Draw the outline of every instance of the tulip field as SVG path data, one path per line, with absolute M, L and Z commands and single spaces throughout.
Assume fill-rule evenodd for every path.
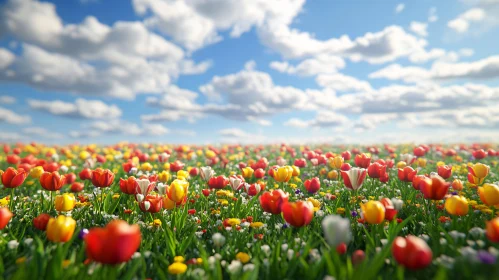
M 362 146 L 334 145 L 297 146 L 287 145 L 224 145 L 214 146 L 139 144 L 123 143 L 109 146 L 85 145 L 50 146 L 18 143 L 4 145 L 0 155 L 1 188 L 0 193 L 0 273 L 2 279 L 403 279 L 499 279 L 499 171 L 497 146 L 488 144 L 432 145 L 419 144 Z

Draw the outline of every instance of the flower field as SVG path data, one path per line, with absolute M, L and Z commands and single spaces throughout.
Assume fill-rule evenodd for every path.
M 329 145 L 305 146 L 271 145 L 182 146 L 121 143 L 113 146 L 75 145 L 54 147 L 33 143 L 29 144 L 4 145 L 0 155 L 1 188 L 0 193 L 0 272 L 5 279 L 349 279 L 497 279 L 499 272 L 499 218 L 498 153 L 493 145 L 421 145 L 335 146 Z

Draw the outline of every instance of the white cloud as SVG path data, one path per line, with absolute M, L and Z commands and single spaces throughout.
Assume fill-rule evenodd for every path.
M 51 3 L 28 0 L 17 1 L 11 0 L 0 9 L 0 31 L 24 42 L 22 54 L 7 66 L 8 74 L 0 71 L 0 80 L 5 80 L 28 84 L 38 89 L 82 94 L 105 95 L 121 98 L 132 99 L 139 93 L 160 93 L 175 79 L 180 75 L 197 74 L 204 72 L 211 66 L 211 61 L 205 61 L 198 64 L 186 57 L 182 49 L 158 35 L 149 31 L 142 22 L 117 21 L 111 26 L 105 25 L 92 16 L 88 16 L 81 23 L 64 25 L 55 11 L 55 6 Z M 0 55 L 5 56 L 5 51 Z
M 1 95 L 3 96 L 0 96 L 0 104 L 13 104 L 17 101 L 16 100 L 14 97 L 5 95 Z
M 401 3 L 399 4 L 395 7 L 395 13 L 398 14 L 402 12 L 405 8 L 405 4 Z
M 4 122 L 12 124 L 23 124 L 30 123 L 32 119 L 28 116 L 26 116 L 20 115 L 10 110 L 0 107 L 0 123 Z
M 115 105 L 109 105 L 99 100 L 88 100 L 79 98 L 74 102 L 76 103 L 64 102 L 60 100 L 48 101 L 28 99 L 28 105 L 33 109 L 47 112 L 54 115 L 73 117 L 78 117 L 92 119 L 111 119 L 120 117 L 122 113 L 121 109 Z
M 448 22 L 447 25 L 450 28 L 459 33 L 462 33 L 467 32 L 472 22 L 479 22 L 485 19 L 486 15 L 485 10 L 481 8 L 473 8 L 458 16 L 458 17 Z
M 12 64 L 15 59 L 15 55 L 8 50 L 4 48 L 0 48 L 0 70 L 3 69 L 7 68 L 8 66 Z
M 240 129 L 236 128 L 230 128 L 226 129 L 223 129 L 219 131 L 219 134 L 226 137 L 244 137 L 248 136 L 248 133 Z
M 40 137 L 50 139 L 60 139 L 65 138 L 63 134 L 50 131 L 45 128 L 41 127 L 28 127 L 23 129 L 23 133 L 27 135 L 32 136 Z
M 414 21 L 413 20 L 410 24 L 410 30 L 416 34 L 423 37 L 429 36 L 427 30 L 428 24 L 426 23 Z
M 14 132 L 2 131 L 2 133 L 0 133 L 0 140 L 8 142 L 18 141 L 23 139 L 22 135 L 18 134 L 20 133 Z
M 440 61 L 435 62 L 429 70 L 420 67 L 410 66 L 404 67 L 398 64 L 393 64 L 379 70 L 369 75 L 369 78 L 385 78 L 391 80 L 402 80 L 406 82 L 426 82 L 431 81 L 436 82 L 445 80 L 458 79 L 481 80 L 493 79 L 499 75 L 499 56 L 491 56 L 481 60 L 470 62 L 451 63 Z M 465 49 L 459 52 L 463 55 L 467 55 L 474 54 L 472 50 Z
M 238 37 L 247 32 L 254 26 L 259 27 L 269 22 L 277 22 L 285 24 L 289 24 L 302 8 L 305 0 L 285 0 L 281 1 L 251 0 L 232 1 L 228 0 L 205 1 L 201 0 L 183 1 L 151 0 L 134 0 L 133 5 L 137 14 L 146 17 L 145 24 L 171 37 L 189 50 L 195 50 L 222 40 L 221 31 L 230 31 L 230 37 Z
M 287 62 L 280 62 L 274 61 L 270 63 L 270 68 L 277 70 L 277 71 L 293 75 L 306 76 L 314 76 L 318 74 L 327 74 L 336 73 L 340 69 L 345 68 L 345 61 L 341 57 L 328 55 L 318 55 L 316 57 L 304 60 L 295 66 L 291 65 Z
M 367 81 L 362 81 L 350 76 L 343 75 L 343 74 L 338 73 L 329 75 L 323 74 L 319 75 L 316 79 L 316 81 L 320 86 L 337 91 L 344 92 L 372 91 L 373 89 Z
M 350 121 L 346 116 L 330 111 L 319 111 L 314 119 L 307 120 L 303 120 L 296 118 L 292 118 L 283 124 L 283 125 L 303 128 L 308 127 L 337 127 L 346 124 Z

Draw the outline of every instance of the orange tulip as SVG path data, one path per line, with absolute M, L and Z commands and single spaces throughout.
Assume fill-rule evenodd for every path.
M 479 196 L 481 201 L 485 204 L 489 206 L 499 205 L 499 186 L 492 184 L 484 184 L 483 187 L 479 187 L 478 190 Z
M 52 191 L 56 191 L 62 188 L 66 181 L 65 175 L 61 175 L 56 171 L 52 172 L 45 172 L 40 176 L 39 180 L 42 187 L 47 190 Z
M 93 170 L 91 179 L 93 186 L 101 188 L 108 187 L 113 183 L 115 174 L 108 169 L 104 169 L 106 170 L 99 168 Z
M 11 211 L 8 208 L 4 207 L 2 208 L 0 208 L 0 230 L 4 229 L 11 219 L 13 215 Z
M 308 201 L 299 201 L 295 202 L 286 202 L 282 204 L 281 208 L 283 216 L 286 222 L 295 227 L 301 227 L 309 224 L 312 220 L 314 214 L 313 207 L 312 203 Z
M 490 221 L 486 222 L 486 235 L 488 239 L 492 242 L 499 242 L 499 217 L 496 217 Z
M 440 200 L 444 198 L 450 186 L 450 183 L 445 181 L 443 178 L 437 175 L 434 175 L 430 177 L 432 178 L 426 178 L 420 182 L 420 191 L 424 194 L 424 198 L 434 200 Z

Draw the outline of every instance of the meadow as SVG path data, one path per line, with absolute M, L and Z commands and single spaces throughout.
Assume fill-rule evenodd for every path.
M 218 146 L 170 145 L 121 143 L 109 146 L 86 145 L 51 146 L 18 143 L 4 146 L 0 154 L 1 186 L 0 193 L 0 274 L 6 279 L 380 279 L 499 279 L 499 218 L 498 153 L 494 144 L 455 145 L 387 145 L 365 146 L 331 145 L 300 146 L 280 145 L 222 145 Z

